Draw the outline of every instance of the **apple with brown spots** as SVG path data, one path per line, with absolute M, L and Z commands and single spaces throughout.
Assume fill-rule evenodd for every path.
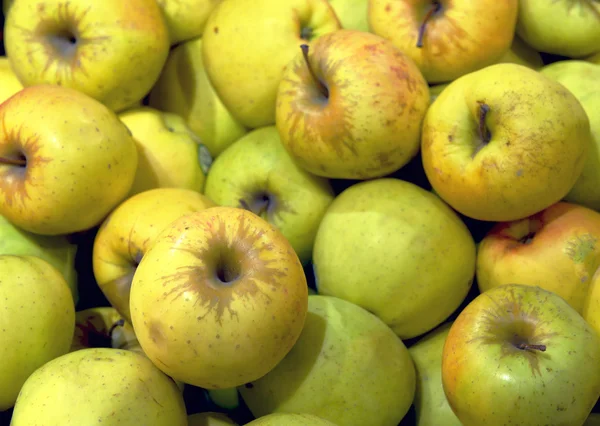
M 340 30 L 320 37 L 310 48 L 304 44 L 287 66 L 278 89 L 276 112 L 276 124 L 283 144 L 293 158 L 304 168 L 313 174 L 329 178 L 364 179 L 379 177 L 397 170 L 406 164 L 418 153 L 422 122 L 430 102 L 427 82 L 413 61 L 389 41 L 370 33 L 353 30 Z
M 291 245 L 277 229 L 252 212 L 239 208 L 218 206 L 189 214 L 178 219 L 162 231 L 142 259 L 134 275 L 130 297 L 130 309 L 134 330 L 145 353 L 161 370 L 175 379 L 206 389 L 231 388 L 259 378 L 275 367 L 291 349 L 300 335 L 306 317 L 308 301 L 308 287 L 302 266 Z
M 562 297 L 600 333 L 600 213 L 580 205 L 564 202 L 559 202 L 540 212 L 520 220 L 496 224 L 483 239 L 478 247 L 476 276 L 480 291 L 484 292 L 501 285 L 515 282 L 527 285 L 538 286 L 555 293 Z
M 516 284 L 507 284 L 492 289 L 478 296 L 463 309 L 452 325 L 444 344 L 442 363 L 442 382 L 449 404 L 464 426 L 502 426 L 511 424 L 523 426 L 582 426 L 600 395 L 600 338 L 596 331 L 563 299 L 557 294 L 538 287 Z
M 47 235 L 69 234 L 89 229 L 101 223 L 109 212 L 126 198 L 134 180 L 138 162 L 136 146 L 131 134 L 114 112 L 98 101 L 74 89 L 53 85 L 37 85 L 24 88 L 0 105 L 0 213 L 17 226 L 30 232 Z

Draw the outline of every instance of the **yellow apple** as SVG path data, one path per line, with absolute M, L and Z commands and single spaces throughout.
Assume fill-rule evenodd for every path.
M 330 421 L 314 415 L 302 413 L 273 413 L 254 420 L 246 424 L 246 426 L 339 426 Z
M 142 258 L 162 230 L 179 217 L 214 206 L 216 204 L 200 193 L 192 190 L 175 188 L 158 188 L 137 194 L 129 198 L 114 209 L 104 221 L 95 237 L 92 254 L 93 270 L 96 281 L 109 302 L 127 321 L 131 321 L 129 305 L 129 296 L 131 284 L 136 269 Z
M 430 102 L 427 83 L 413 61 L 389 41 L 371 33 L 343 29 L 322 36 L 314 42 L 309 53 L 308 46 L 298 50 L 295 58 L 287 66 L 278 90 L 276 110 L 276 123 L 283 145 L 298 164 L 313 174 L 329 178 L 365 179 L 383 176 L 399 169 L 407 163 L 418 153 L 422 121 Z
M 356 30 L 365 32 L 369 32 L 368 15 L 368 10 L 369 0 L 329 0 L 329 1 L 337 16 L 341 24 L 342 28 Z
M 119 120 L 116 114 L 100 102 L 77 90 L 55 85 L 37 85 L 24 88 L 0 105 L 0 205 L 0 213 L 17 226 L 30 232 L 48 235 L 67 234 L 85 230 L 98 225 L 111 210 L 126 197 L 132 185 L 137 167 L 137 153 L 135 143 L 124 124 Z M 24 2 L 14 6 L 28 4 Z
M 207 177 L 205 195 L 219 205 L 245 208 L 260 216 L 276 227 L 291 244 L 303 264 L 307 264 L 311 258 L 315 235 L 322 218 L 334 197 L 334 193 L 328 180 L 308 173 L 294 162 L 282 145 L 279 134 L 275 126 L 267 126 L 254 130 L 241 138 L 223 152 L 212 165 Z
M 347 426 L 396 426 L 407 413 L 412 403 L 415 390 L 415 369 L 409 353 L 404 344 L 387 325 L 374 315 L 357 305 L 335 297 L 315 295 L 308 298 L 308 312 L 302 334 L 288 355 L 273 369 L 261 378 L 239 387 L 240 394 L 255 417 L 264 416 L 273 413 L 308 413 Z
M 230 112 L 244 125 L 249 128 L 255 128 L 275 123 L 275 107 L 277 91 L 284 69 L 297 53 L 301 44 L 310 43 L 322 35 L 340 29 L 340 23 L 328 0 L 255 0 L 250 3 L 246 0 L 227 0 L 217 4 L 210 15 L 202 37 L 203 56 L 207 74 L 221 100 Z
M 134 330 L 145 353 L 165 373 L 177 380 L 206 389 L 233 387 L 261 377 L 273 368 L 290 350 L 300 335 L 307 311 L 307 283 L 301 263 L 290 244 L 278 230 L 258 216 L 243 209 L 218 206 L 182 216 L 162 231 L 142 259 L 135 273 L 131 288 L 130 309 Z
M 430 97 L 430 102 L 432 103 L 449 84 L 450 83 L 444 83 L 440 84 L 435 84 L 429 87 Z
M 12 67 L 8 57 L 4 56 L 0 56 L 0 103 L 3 102 L 14 94 L 21 90 L 23 87 L 22 83 L 19 80 L 12 69 Z
M 29 426 L 39 424 L 46 426 L 78 426 L 96 424 L 107 426 L 127 426 L 131 425 L 158 426 L 187 426 L 187 414 L 182 394 L 173 381 L 152 364 L 148 358 L 133 351 L 108 348 L 85 348 L 58 357 L 39 368 L 27 379 L 16 402 L 11 424 L 13 426 Z
M 540 53 L 527 44 L 519 37 L 515 35 L 510 48 L 506 52 L 499 60 L 497 63 L 514 63 L 526 66 L 533 69 L 540 70 L 544 65 L 544 63 Z
M 7 410 L 13 406 L 25 381 L 35 370 L 51 360 L 68 352 L 73 335 L 75 320 L 75 310 L 72 295 L 64 278 L 57 269 L 44 260 L 34 256 L 22 256 L 0 255 L 0 299 L 2 304 L 0 319 L 0 357 L 1 361 L 0 370 L 0 411 Z
M 204 412 L 200 413 L 196 413 L 188 416 L 188 426 L 237 426 L 238 424 L 225 414 L 216 412 Z
M 175 47 L 170 53 L 159 79 L 153 87 L 149 95 L 149 105 L 162 111 L 178 114 L 185 119 L 190 129 L 197 134 L 212 156 L 216 158 L 225 148 L 245 134 L 247 130 L 241 123 L 232 116 L 216 93 L 206 73 L 202 53 L 202 38 L 195 38 L 182 43 Z
M 182 42 L 202 35 L 207 20 L 210 13 L 214 7 L 220 0 L 157 0 L 164 14 L 172 45 L 178 44 Z
M 598 53 L 591 55 L 584 60 L 587 60 L 589 62 L 600 65 L 600 50 Z
M 132 327 L 113 307 L 100 306 L 82 310 L 75 313 L 75 330 L 72 341 L 70 351 L 74 351 L 89 348 L 105 347 L 138 351 L 138 353 L 143 353 Z
M 583 96 L 593 92 L 600 91 L 600 65 L 595 64 L 588 61 L 571 59 L 554 62 L 544 66 L 539 71 L 546 76 L 555 80 L 562 84 L 579 99 Z
M 503 63 L 493 65 L 454 80 L 438 97 L 428 110 L 423 124 L 421 150 L 424 169 L 429 182 L 442 199 L 463 215 L 483 221 L 505 221 L 519 219 L 535 213 L 562 199 L 571 189 L 581 172 L 593 141 L 588 117 L 580 102 L 564 86 L 535 70 L 518 64 Z
M 403 339 L 416 337 L 436 327 L 458 308 L 470 289 L 475 273 L 475 243 L 464 222 L 437 196 L 411 183 L 399 179 L 381 178 L 352 185 L 337 196 L 328 209 L 318 229 L 313 252 L 313 263 L 318 293 L 339 297 L 359 305 L 378 316 Z
M 211 157 L 198 136 L 191 130 L 182 117 L 174 113 L 164 112 L 145 106 L 133 108 L 119 114 L 119 118 L 130 130 L 138 148 L 138 166 L 135 177 L 129 196 L 148 190 L 158 188 L 181 188 L 202 192 L 205 180 L 205 175 L 210 167 Z
M 513 38 L 517 19 L 518 5 L 517 0 L 442 0 L 438 1 L 424 0 L 370 0 L 368 20 L 372 32 L 387 39 L 415 61 L 428 83 L 444 83 L 497 62 L 510 48 Z

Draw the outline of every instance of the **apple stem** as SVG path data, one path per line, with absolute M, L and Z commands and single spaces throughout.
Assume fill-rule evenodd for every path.
M 21 158 L 17 159 L 7 158 L 0 157 L 0 164 L 12 165 L 21 166 L 26 166 L 26 160 Z
M 120 319 L 113 324 L 109 331 L 108 335 L 112 338 L 112 335 L 114 331 L 117 327 L 121 327 L 124 325 L 125 321 L 124 319 Z
M 314 71 L 310 65 L 308 57 L 309 46 L 306 44 L 302 44 L 300 47 L 302 51 L 305 62 L 310 74 L 317 86 L 322 95 L 326 98 L 330 97 L 329 96 L 329 92 L 327 88 L 316 75 Z
M 426 26 L 431 17 L 441 9 L 441 5 L 438 1 L 434 1 L 431 6 L 424 18 L 419 28 L 418 37 L 416 47 L 421 48 L 423 47 L 423 39 L 425 34 Z
M 485 102 L 480 102 L 479 115 L 479 135 L 483 144 L 488 144 L 491 139 L 491 135 L 489 131 L 486 127 L 486 119 L 487 115 L 490 111 L 490 106 L 484 103 Z
M 546 350 L 546 345 L 536 344 L 521 343 L 517 345 L 517 348 L 523 350 L 537 350 L 543 352 L 547 351 Z

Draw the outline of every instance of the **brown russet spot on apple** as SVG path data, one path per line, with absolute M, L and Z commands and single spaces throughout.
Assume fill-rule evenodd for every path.
M 597 242 L 597 238 L 589 233 L 584 233 L 578 235 L 568 242 L 565 251 L 568 257 L 576 263 L 583 263 L 587 260 L 589 256 L 595 253 Z

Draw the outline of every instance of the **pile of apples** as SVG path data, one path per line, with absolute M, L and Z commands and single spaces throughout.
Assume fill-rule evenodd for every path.
M 0 57 L 0 423 L 15 426 L 138 426 L 232 425 L 273 426 L 392 426 L 599 425 L 600 359 L 600 3 L 596 0 L 3 0 L 4 56 Z

